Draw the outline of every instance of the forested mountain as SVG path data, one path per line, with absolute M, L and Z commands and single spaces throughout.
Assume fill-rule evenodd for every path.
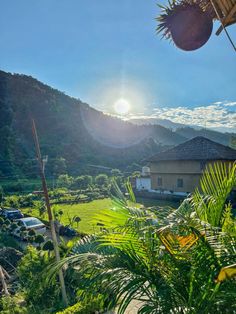
M 31 116 L 35 119 L 43 155 L 49 155 L 49 160 L 47 168 L 49 172 L 53 172 L 54 160 L 64 157 L 69 173 L 80 173 L 86 171 L 88 165 L 92 164 L 113 167 L 125 168 L 133 163 L 140 163 L 142 159 L 169 146 L 184 141 L 184 137 L 160 126 L 137 126 L 113 117 L 104 114 L 96 110 L 79 100 L 70 97 L 57 90 L 53 89 L 31 77 L 23 75 L 6 73 L 0 70 L 0 134 L 1 138 L 0 145 L 0 170 L 2 175 L 8 175 L 16 172 L 25 175 L 34 175 L 36 171 L 35 157 L 31 127 Z
M 68 172 L 72 174 L 87 172 L 90 164 L 125 169 L 134 163 L 142 163 L 143 159 L 170 146 L 178 144 L 186 140 L 189 132 L 174 132 L 159 125 L 135 125 L 110 116 L 96 110 L 79 100 L 68 96 L 26 75 L 12 74 L 0 71 L 0 176 L 5 176 L 17 173 L 24 176 L 34 176 L 37 170 L 31 127 L 31 116 L 35 119 L 43 155 L 48 155 L 47 171 L 52 174 L 58 166 L 58 161 L 64 158 Z

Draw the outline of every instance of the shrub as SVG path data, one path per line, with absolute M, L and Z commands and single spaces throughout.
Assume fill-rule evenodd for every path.
M 45 242 L 42 248 L 44 251 L 53 251 L 54 250 L 54 246 L 52 241 L 50 240 L 49 240 Z
M 100 175 L 96 176 L 95 181 L 95 183 L 99 186 L 108 185 L 109 179 L 107 175 L 105 174 L 98 174 Z
M 5 225 L 9 226 L 11 223 L 12 222 L 8 219 L 6 219 L 4 223 Z
M 81 304 L 82 303 L 76 303 L 76 304 L 67 308 L 63 311 L 58 312 L 55 314 L 76 314 L 80 313 L 80 312 L 83 308 Z
M 4 205 L 7 207 L 18 208 L 19 206 L 19 196 L 15 195 L 10 195 L 12 196 L 8 196 L 5 198 Z
M 13 222 L 12 224 L 11 222 L 10 229 L 11 231 L 15 231 L 13 230 L 17 229 L 18 226 L 17 223 Z
M 29 304 L 33 304 L 36 309 L 38 309 L 38 313 L 45 313 L 47 308 L 49 314 L 57 311 L 60 309 L 61 301 L 60 287 L 58 283 L 56 278 L 51 280 L 49 283 L 46 279 L 47 274 L 44 270 L 52 263 L 56 261 L 46 254 L 42 254 L 42 252 L 37 251 L 37 249 L 31 246 L 28 246 L 25 254 L 21 260 L 17 269 L 18 270 L 20 286 L 25 292 L 25 301 Z
M 28 231 L 28 235 L 31 236 L 35 236 L 36 233 L 35 230 L 31 229 Z
M 43 235 L 39 234 L 38 233 L 35 237 L 34 242 L 39 245 L 38 246 L 39 248 L 41 244 L 44 243 L 45 239 Z
M 35 238 L 36 234 L 35 230 L 31 229 L 28 231 L 28 241 L 31 243 L 35 242 Z
M 32 207 L 34 205 L 33 196 L 34 195 L 26 195 L 24 196 L 20 196 L 18 200 L 19 206 L 20 207 Z
M 73 177 L 68 176 L 67 174 L 62 174 L 64 175 L 60 175 L 57 180 L 57 185 L 60 187 L 69 187 L 73 182 Z
M 103 295 L 100 294 L 95 297 L 96 296 L 90 295 L 85 295 L 84 296 L 83 291 L 81 291 L 83 296 L 79 302 L 72 306 L 67 308 L 63 311 L 59 312 L 56 313 L 59 314 L 91 314 L 105 310 L 104 305 L 104 299 Z
M 78 176 L 75 180 L 73 186 L 75 188 L 82 189 L 86 189 L 90 186 L 92 185 L 92 177 L 88 175 L 84 175 L 82 176 Z
M 118 169 L 113 169 L 111 170 L 111 174 L 113 177 L 117 177 L 122 176 L 122 174 L 120 170 Z
M 20 236 L 22 240 L 27 240 L 28 234 L 29 233 L 25 230 L 20 232 Z
M 2 223 L 1 230 L 2 231 L 6 231 L 8 227 L 5 223 L 3 225 Z
M 17 249 L 15 250 L 20 250 L 21 252 L 21 249 L 18 243 L 13 237 L 8 235 L 4 233 L 3 233 L 1 234 L 0 235 L 0 248 L 9 247 Z
M 1 298 L 0 305 L 0 310 L 1 314 L 30 314 L 30 312 L 26 307 L 22 306 L 22 302 L 23 300 L 21 296 L 15 295 L 17 296 L 5 296 Z

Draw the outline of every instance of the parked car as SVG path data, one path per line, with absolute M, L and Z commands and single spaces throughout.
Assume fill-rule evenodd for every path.
M 5 219 L 14 220 L 23 218 L 24 216 L 22 212 L 20 210 L 12 208 L 3 208 L 1 209 L 0 210 L 0 216 L 4 217 Z
M 18 237 L 21 237 L 20 232 L 21 228 L 24 227 L 25 231 L 31 230 L 31 229 L 35 231 L 36 233 L 45 234 L 46 232 L 46 225 L 37 218 L 33 217 L 25 217 L 27 218 L 22 218 L 18 220 L 17 219 L 17 224 L 19 226 L 15 229 L 13 234 Z

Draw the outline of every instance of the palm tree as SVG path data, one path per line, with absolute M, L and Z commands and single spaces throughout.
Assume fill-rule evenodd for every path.
M 230 206 L 227 202 L 227 197 L 236 182 L 236 164 L 228 169 L 221 164 L 215 164 L 207 169 L 201 181 L 201 193 L 197 190 L 191 198 L 184 201 L 177 210 L 170 208 L 160 208 L 140 209 L 130 206 L 122 196 L 115 200 L 115 205 L 112 211 L 105 211 L 97 217 L 97 221 L 106 225 L 106 231 L 94 236 L 89 236 L 81 240 L 73 249 L 71 256 L 65 259 L 56 268 L 60 267 L 66 263 L 77 269 L 83 277 L 84 292 L 86 296 L 86 290 L 97 291 L 105 295 L 110 303 L 119 305 L 119 314 L 124 313 L 131 301 L 136 300 L 140 302 L 139 314 L 158 313 L 206 313 L 236 313 L 236 282 L 232 280 L 216 280 L 222 268 L 235 263 L 236 251 L 236 237 L 235 220 L 230 213 Z M 115 220 L 116 227 L 112 228 Z

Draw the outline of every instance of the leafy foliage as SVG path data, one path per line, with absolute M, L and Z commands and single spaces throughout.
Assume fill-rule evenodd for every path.
M 214 227 L 222 227 L 225 221 L 225 217 L 222 215 L 227 211 L 227 206 L 226 201 L 229 194 L 235 185 L 236 183 L 236 164 L 215 163 L 209 165 L 205 171 L 204 175 L 201 180 L 200 185 L 202 192 L 202 194 L 198 189 L 195 193 L 192 202 L 195 211 L 200 219 L 210 224 Z
M 23 297 L 19 295 L 18 295 L 11 297 L 12 296 L 3 297 L 1 298 L 0 303 L 0 308 L 1 314 L 34 314 L 32 307 L 31 309 L 27 309 L 27 308 L 23 306 Z
M 202 195 L 197 190 L 191 199 L 186 199 L 176 211 L 169 207 L 164 208 L 138 209 L 130 206 L 122 196 L 115 200 L 114 208 L 109 211 L 105 211 L 96 217 L 97 221 L 105 227 L 104 231 L 98 235 L 85 238 L 74 247 L 72 255 L 65 259 L 59 267 L 65 263 L 76 268 L 85 280 L 84 284 L 89 291 L 94 291 L 98 287 L 107 298 L 107 304 L 119 304 L 119 314 L 124 314 L 131 301 L 136 300 L 139 304 L 139 313 L 202 313 L 236 313 L 235 299 L 236 295 L 236 284 L 234 280 L 228 280 L 221 282 L 215 281 L 222 267 L 234 264 L 236 253 L 235 247 L 236 233 L 232 227 L 235 223 L 235 219 L 229 214 L 230 207 L 225 204 L 227 195 L 235 182 L 235 167 L 231 168 L 226 172 L 224 166 L 218 164 L 207 169 L 201 181 Z M 117 228 L 112 228 L 113 221 L 116 221 Z
M 18 271 L 21 288 L 24 292 L 25 296 L 25 300 L 29 306 L 32 305 L 40 311 L 40 310 L 44 311 L 44 309 L 54 309 L 57 305 L 60 310 L 61 300 L 60 293 L 60 289 L 56 279 L 52 280 L 49 285 L 45 285 L 45 275 L 43 271 L 54 259 L 53 257 L 49 257 L 47 254 L 43 254 L 34 248 L 29 246 L 26 253 L 22 259 L 18 267 Z

